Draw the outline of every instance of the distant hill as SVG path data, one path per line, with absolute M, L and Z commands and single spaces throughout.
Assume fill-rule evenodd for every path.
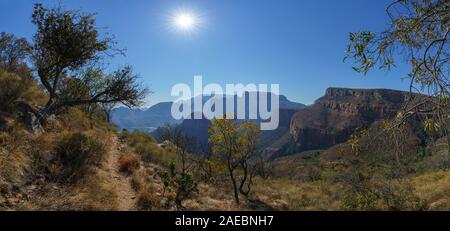
M 161 102 L 145 110 L 139 109 L 131 109 L 124 107 L 120 107 L 113 110 L 111 114 L 111 119 L 113 123 L 121 129 L 125 128 L 132 129 L 136 129 L 152 131 L 158 127 L 160 127 L 167 123 L 176 124 L 180 124 L 183 120 L 177 120 L 172 117 L 171 113 L 171 109 L 173 102 Z M 297 110 L 307 107 L 303 104 L 288 100 L 286 96 L 280 94 L 279 99 L 279 104 L 280 108 L 293 110 Z M 203 96 L 202 102 L 205 103 L 212 96 Z M 234 96 L 234 97 L 235 107 L 234 111 L 236 112 L 237 103 L 238 96 Z M 233 96 L 223 96 L 224 103 L 227 98 L 233 97 Z M 249 104 L 246 100 L 246 112 L 248 112 Z M 193 106 L 194 98 L 191 99 L 192 111 L 194 111 Z M 267 98 L 270 100 L 272 95 L 270 93 Z
M 132 129 L 136 129 L 152 131 L 154 129 L 167 123 L 180 123 L 182 120 L 175 120 L 171 115 L 171 110 L 172 102 L 161 102 L 151 107 L 146 110 L 138 109 L 132 109 L 125 107 L 120 107 L 113 110 L 111 114 L 111 122 L 121 129 L 125 128 Z

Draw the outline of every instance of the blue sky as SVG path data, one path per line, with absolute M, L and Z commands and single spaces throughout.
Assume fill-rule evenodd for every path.
M 269 0 L 195 0 L 190 1 L 164 0 L 66 0 L 61 2 L 65 8 L 82 10 L 88 12 L 97 12 L 97 24 L 102 30 L 115 35 L 120 47 L 127 48 L 127 57 L 115 57 L 110 63 L 112 68 L 127 64 L 133 65 L 134 69 L 154 92 L 148 99 L 149 105 L 162 101 L 174 100 L 169 94 L 173 85 L 179 83 L 193 84 L 193 75 L 202 75 L 204 83 L 220 83 L 223 87 L 227 83 L 253 83 L 280 84 L 280 92 L 291 100 L 309 104 L 322 95 L 327 87 L 378 88 L 405 89 L 408 83 L 399 79 L 409 71 L 405 65 L 400 65 L 389 73 L 382 71 L 372 71 L 366 77 L 351 70 L 351 63 L 343 63 L 343 59 L 349 32 L 364 30 L 380 31 L 387 26 L 387 18 L 384 10 L 391 0 L 285 0 L 281 1 Z M 0 5 L 0 30 L 31 39 L 34 29 L 30 19 L 34 2 L 40 2 L 46 5 L 55 5 L 61 1 L 9 0 L 1 0 Z M 188 34 L 175 30 L 170 22 L 170 16 L 179 9 L 192 12 L 201 17 L 203 22 L 197 30 Z

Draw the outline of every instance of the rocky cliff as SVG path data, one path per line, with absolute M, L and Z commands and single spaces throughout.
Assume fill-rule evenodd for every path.
M 358 89 L 336 88 L 328 88 L 324 96 L 320 98 L 312 105 L 295 113 L 291 120 L 290 131 L 296 146 L 296 151 L 301 151 L 315 149 L 325 149 L 339 143 L 345 142 L 357 127 L 368 127 L 377 120 L 389 118 L 395 115 L 408 97 L 408 93 L 400 91 L 383 89 Z

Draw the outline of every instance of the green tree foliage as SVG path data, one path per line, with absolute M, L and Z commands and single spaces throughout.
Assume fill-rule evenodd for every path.
M 34 12 L 32 16 L 32 22 L 38 27 L 33 39 L 34 43 L 31 50 L 33 63 L 40 81 L 50 96 L 45 108 L 39 110 L 37 123 L 45 122 L 47 116 L 55 113 L 62 108 L 93 104 L 100 104 L 121 103 L 130 107 L 140 105 L 141 101 L 149 91 L 137 82 L 137 75 L 133 74 L 131 67 L 120 68 L 112 74 L 104 75 L 99 68 L 94 67 L 106 56 L 111 56 L 122 51 L 114 49 L 114 40 L 110 37 L 101 36 L 95 25 L 95 19 L 92 14 L 86 14 L 75 11 L 70 11 L 59 8 L 46 8 L 39 4 L 35 4 Z
M 4 32 L 0 32 L 0 70 L 12 73 L 17 73 L 20 77 L 29 76 L 29 70 L 25 62 L 28 57 L 30 53 L 31 47 L 27 40 L 23 38 L 17 38 L 13 35 Z
M 393 126 L 401 124 L 407 119 L 419 114 L 430 119 L 426 124 L 428 128 L 439 129 L 442 134 L 448 136 L 450 104 L 449 89 L 450 55 L 449 51 L 450 13 L 450 2 L 446 0 L 396 0 L 389 5 L 386 10 L 390 20 L 389 28 L 379 33 L 364 31 L 349 34 L 350 41 L 345 59 L 352 59 L 355 63 L 354 70 L 366 74 L 370 69 L 377 68 L 388 70 L 396 65 L 399 59 L 406 60 L 411 68 L 408 77 L 410 81 L 410 100 L 399 115 Z M 421 93 L 427 96 L 419 96 L 412 93 Z
M 257 139 L 259 132 L 259 128 L 253 122 L 245 122 L 237 124 L 232 120 L 222 117 L 224 118 L 214 119 L 209 129 L 210 136 L 209 142 L 212 146 L 212 152 L 217 156 L 224 161 L 231 181 L 234 193 L 234 197 L 237 204 L 240 204 L 239 193 L 248 196 L 251 190 L 252 181 L 255 173 L 254 158 L 258 155 L 258 144 Z
M 192 193 L 197 191 L 197 183 L 190 172 L 178 172 L 174 163 L 172 163 L 169 167 L 168 171 L 160 172 L 159 174 L 162 180 L 164 189 L 163 193 L 165 193 L 168 187 L 175 188 L 175 196 L 174 200 L 176 205 L 179 210 L 183 210 L 184 208 L 182 205 L 183 200 L 188 199 Z

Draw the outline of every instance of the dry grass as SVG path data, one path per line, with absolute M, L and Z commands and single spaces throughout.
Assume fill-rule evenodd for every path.
M 150 187 L 145 187 L 139 192 L 138 197 L 138 205 L 139 209 L 144 210 L 159 210 L 161 207 L 160 202 L 160 198 L 157 197 L 154 192 Z
M 121 155 L 119 159 L 118 158 L 119 170 L 122 172 L 124 172 L 128 174 L 132 174 L 132 173 L 140 168 L 140 163 L 141 159 L 139 155 L 133 154 L 123 154 L 125 155 Z
M 420 198 L 424 199 L 426 201 L 429 210 L 443 210 L 447 211 L 450 210 L 450 171 L 439 171 L 425 174 L 412 178 L 412 182 Z

